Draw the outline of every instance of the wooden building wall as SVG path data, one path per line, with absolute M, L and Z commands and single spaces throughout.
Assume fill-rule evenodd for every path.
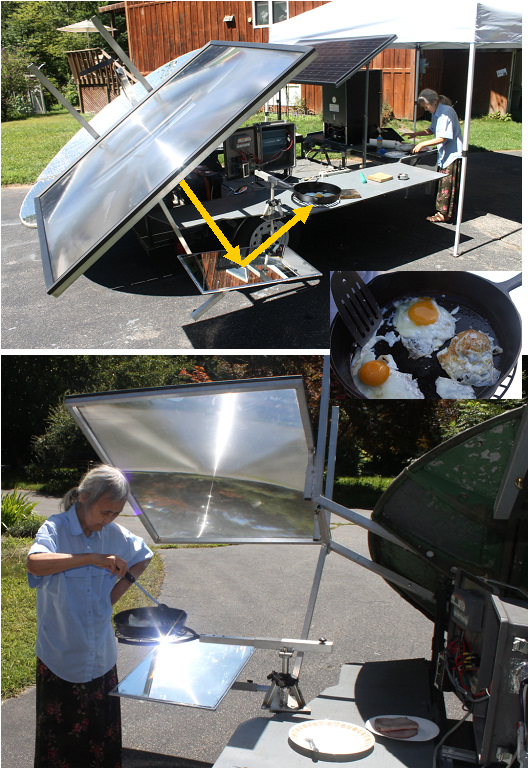
M 163 64 L 212 40 L 268 42 L 268 28 L 254 28 L 252 21 L 252 3 L 248 0 L 208 0 L 143 2 L 134 1 L 125 2 L 130 56 L 143 74 L 147 74 Z M 389 104 L 397 118 L 413 118 L 414 71 L 415 51 L 410 49 L 386 49 L 372 61 L 371 67 L 383 71 L 383 103 Z M 424 74 L 420 75 L 419 88 L 432 88 L 449 96 L 455 104 L 460 115 L 464 111 L 468 52 L 453 50 L 431 50 L 423 52 L 428 65 Z M 511 53 L 499 52 L 477 53 L 473 113 L 486 113 L 490 111 L 507 111 L 509 76 L 497 77 L 497 72 L 506 67 L 509 75 L 511 64 Z M 319 114 L 322 110 L 322 91 L 320 86 L 302 86 L 302 96 L 308 108 Z M 289 0 L 289 16 L 297 15 L 324 4 L 328 0 Z M 223 22 L 224 16 L 235 16 L 234 22 Z
M 196 0 L 198 1 L 126 2 L 126 10 L 129 46 L 129 54 L 142 73 L 146 74 L 167 62 L 187 52 L 201 47 L 211 40 L 223 40 L 241 42 L 268 42 L 268 28 L 254 28 L 252 21 L 252 2 L 245 0 Z M 302 1 L 289 3 L 290 15 L 296 15 L 324 4 L 322 1 Z M 233 15 L 235 22 L 224 22 L 223 17 Z

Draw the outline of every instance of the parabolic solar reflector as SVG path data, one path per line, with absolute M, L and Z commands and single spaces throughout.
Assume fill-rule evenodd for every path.
M 87 150 L 66 172 L 34 200 L 47 292 L 57 296 L 93 263 L 226 138 L 268 99 L 307 65 L 318 54 L 310 47 L 212 41 L 182 68 L 156 88 L 112 129 Z
M 396 35 L 331 40 L 327 41 L 301 41 L 307 45 L 313 45 L 316 49 L 318 55 L 317 59 L 306 67 L 296 79 L 295 83 L 324 85 L 329 84 L 338 87 L 369 62 L 395 39 Z
M 301 377 L 280 378 L 211 383 L 66 397 L 66 406 L 93 445 L 102 460 L 120 468 L 129 478 L 135 510 L 154 540 L 166 543 L 203 543 L 256 542 L 305 543 L 314 539 L 314 504 L 311 500 L 313 460 L 313 440 Z

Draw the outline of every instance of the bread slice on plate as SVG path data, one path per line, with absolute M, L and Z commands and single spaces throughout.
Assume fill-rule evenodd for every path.
M 406 717 L 379 717 L 374 720 L 374 728 L 380 733 L 398 739 L 407 739 L 417 735 L 419 728 L 418 723 L 411 719 Z

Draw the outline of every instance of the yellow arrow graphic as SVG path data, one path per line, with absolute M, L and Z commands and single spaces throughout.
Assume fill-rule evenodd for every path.
M 185 180 L 181 180 L 180 185 L 189 197 L 194 205 L 198 210 L 208 225 L 222 244 L 226 250 L 226 257 L 241 265 L 240 246 L 233 247 L 228 239 L 215 222 L 191 189 Z
M 313 206 L 307 206 L 293 210 L 294 216 L 285 224 L 252 252 L 243 260 L 242 259 L 239 246 L 232 246 L 228 239 L 221 230 L 191 189 L 185 180 L 181 180 L 180 185 L 186 193 L 211 229 L 222 244 L 226 250 L 226 257 L 239 265 L 243 267 L 252 261 L 299 221 L 305 223 L 310 213 Z

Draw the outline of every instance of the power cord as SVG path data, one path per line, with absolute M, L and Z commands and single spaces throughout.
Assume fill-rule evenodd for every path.
M 472 708 L 468 708 L 465 715 L 443 736 L 436 746 L 433 754 L 433 758 L 432 767 L 437 768 L 437 760 L 440 749 L 443 745 L 449 736 L 451 735 L 462 725 L 472 712 Z

